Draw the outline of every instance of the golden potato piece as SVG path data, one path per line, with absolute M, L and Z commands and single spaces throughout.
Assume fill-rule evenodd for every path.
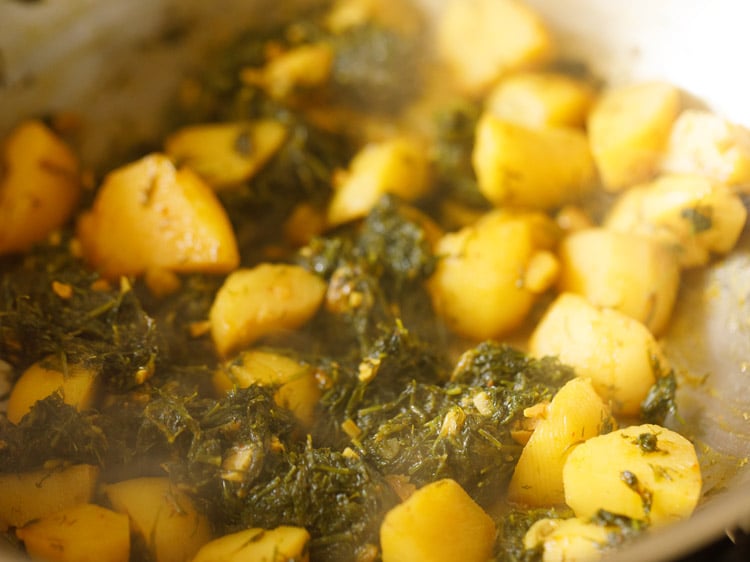
M 78 233 L 84 258 L 106 278 L 116 278 L 123 275 L 139 275 L 151 268 L 182 272 L 222 273 L 230 271 L 239 265 L 239 255 L 233 231 L 227 215 L 212 190 L 194 173 L 187 168 L 177 169 L 165 155 L 153 154 L 108 174 L 98 193 L 92 208 L 79 218 Z
M 0 529 L 10 526 L 19 528 L 34 519 L 51 515 L 65 508 L 91 501 L 96 485 L 99 472 L 98 467 L 82 464 L 62 468 L 44 469 L 21 473 L 0 474 Z
M 655 425 L 646 424 L 626 428 L 590 439 L 575 448 L 568 457 L 563 472 L 566 503 L 572 508 L 578 517 L 585 518 L 591 517 L 600 509 L 651 522 L 655 526 L 688 517 L 696 506 L 701 493 L 702 479 L 697 457 L 692 443 L 674 431 Z
M 524 537 L 524 546 L 527 550 L 542 549 L 542 562 L 594 562 L 600 558 L 605 550 L 612 547 L 610 540 L 611 529 L 579 518 L 557 519 L 549 519 L 537 520 L 529 529 Z
M 0 255 L 28 250 L 34 243 L 42 241 L 53 231 L 66 223 L 77 206 L 82 190 L 79 174 L 78 160 L 68 146 L 39 121 L 31 120 L 22 123 L 12 131 L 6 139 L 0 153 Z
M 528 207 L 538 209 L 550 209 L 579 199 L 594 187 L 595 169 L 588 141 L 583 131 L 577 129 L 557 127 L 531 128 L 498 118 L 486 113 L 477 124 L 476 137 L 472 158 L 480 192 L 496 206 L 509 205 Z
M 267 530 L 258 528 L 253 528 L 223 536 L 213 540 L 203 546 L 192 560 L 192 562 L 305 562 L 309 561 L 308 546 L 310 535 L 304 528 L 287 526 L 281 526 L 274 529 Z
M 198 512 L 188 496 L 171 485 L 169 478 L 155 477 L 142 477 L 105 485 L 104 492 L 114 510 L 127 515 L 134 533 L 138 533 L 145 543 L 155 562 L 188 562 L 198 550 L 212 538 L 209 522 L 206 517 Z
M 541 64 L 550 59 L 554 50 L 553 39 L 538 15 L 523 3 L 516 0 L 450 0 L 442 11 L 437 26 L 437 51 L 461 87 L 469 94 L 482 94 L 499 78 L 507 72 Z
M 529 342 L 529 352 L 538 357 L 555 356 L 563 363 L 573 367 L 578 376 L 590 379 L 596 391 L 610 406 L 616 415 L 637 416 L 640 411 L 640 405 L 657 379 L 668 371 L 668 363 L 658 343 L 647 328 L 636 320 L 617 310 L 596 308 L 582 297 L 571 293 L 562 293 L 549 307 L 531 335 Z
M 296 329 L 313 317 L 322 302 L 326 291 L 326 283 L 319 277 L 296 265 L 275 264 L 263 263 L 251 269 L 241 269 L 230 274 L 218 292 L 209 313 L 212 338 L 220 355 L 224 356 L 265 336 L 279 331 Z
M 588 120 L 588 130 L 591 148 L 604 188 L 610 191 L 618 191 L 649 179 L 657 172 L 666 148 L 671 130 L 680 108 L 680 93 L 674 86 L 660 82 L 647 82 L 616 88 L 605 92 L 591 110 Z
M 36 402 L 45 398 L 58 390 L 64 402 L 74 406 L 79 410 L 89 408 L 92 404 L 98 385 L 98 373 L 87 366 L 74 364 L 63 367 L 55 357 L 49 357 L 30 366 L 19 378 L 15 383 L 8 400 L 7 413 L 8 419 L 13 423 L 17 424 Z
M 35 521 L 22 528 L 16 530 L 16 535 L 24 544 L 26 551 L 32 558 L 52 562 L 127 562 L 130 558 L 130 534 L 129 521 L 127 516 L 94 504 L 87 503 L 68 508 Z
M 564 495 L 562 473 L 566 458 L 573 446 L 612 428 L 615 424 L 609 410 L 588 379 L 578 378 L 566 383 L 555 395 L 550 404 L 541 409 L 534 409 L 534 414 L 539 418 L 516 466 L 508 488 L 508 501 L 534 506 L 551 506 L 564 504 Z
M 234 185 L 247 180 L 254 176 L 273 156 L 283 144 L 287 134 L 286 128 L 280 122 L 268 119 L 251 122 L 201 124 L 183 128 L 168 136 L 165 145 L 165 151 L 177 164 L 189 167 L 215 188 L 219 189 Z
M 558 287 L 561 292 L 567 291 L 580 294 L 597 307 L 619 310 L 642 323 L 655 335 L 659 335 L 667 326 L 676 299 L 680 281 L 680 268 L 674 253 L 658 241 L 641 235 L 623 233 L 601 228 L 591 228 L 574 232 L 564 239 L 559 248 L 561 268 Z
M 493 521 L 454 480 L 444 479 L 426 485 L 415 492 L 401 504 L 391 509 L 386 515 L 381 526 L 380 535 L 383 562 L 413 562 L 418 561 L 443 562 L 485 562 L 490 559 L 494 546 L 496 529 Z

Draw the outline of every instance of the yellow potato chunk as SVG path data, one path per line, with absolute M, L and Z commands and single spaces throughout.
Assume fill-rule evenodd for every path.
M 423 12 L 418 3 L 399 0 L 335 0 L 325 19 L 326 27 L 337 35 L 355 27 L 375 23 L 405 35 L 413 35 L 424 31 L 425 20 Z
M 496 529 L 493 521 L 454 480 L 444 479 L 426 485 L 415 492 L 401 504 L 391 509 L 386 515 L 380 529 L 380 536 L 383 562 L 454 562 L 458 560 L 465 562 L 486 562 L 491 557 L 494 546 Z
M 549 209 L 577 200 L 594 187 L 595 168 L 585 133 L 579 129 L 559 127 L 531 128 L 498 118 L 486 112 L 480 119 L 476 131 L 476 137 L 472 158 L 480 192 L 495 205 L 512 205 L 543 209 Z
M 678 90 L 669 84 L 658 82 L 648 82 L 616 88 L 605 92 L 591 110 L 588 120 L 588 130 L 591 148 L 604 188 L 610 191 L 618 191 L 651 178 L 658 169 L 666 148 L 671 130 L 680 108 L 680 95 Z
M 426 194 L 431 186 L 429 178 L 429 165 L 426 149 L 417 141 L 404 137 L 398 137 L 393 139 L 368 144 L 354 156 L 347 171 L 339 173 L 335 181 L 335 190 L 328 209 L 327 222 L 332 226 L 363 217 L 369 212 L 383 194 L 394 194 L 407 201 L 412 201 Z
M 517 123 L 529 127 L 565 126 L 572 127 L 583 127 L 589 110 L 594 100 L 594 93 L 590 85 L 585 82 L 566 75 L 549 72 L 521 72 L 506 77 L 494 87 L 485 100 L 485 110 L 503 120 Z
M 607 548 L 611 548 L 610 541 L 611 529 L 579 518 L 569 518 L 567 519 L 542 519 L 534 523 L 529 529 L 524 537 L 524 547 L 528 550 L 542 548 L 542 562 L 592 562 L 599 559 Z
M 55 392 L 59 392 L 64 402 L 75 407 L 79 410 L 87 409 L 92 405 L 98 386 L 98 373 L 85 365 L 75 364 L 62 366 L 56 357 L 49 357 L 30 366 L 19 378 L 15 383 L 8 400 L 7 411 L 8 419 L 13 423 L 17 424 L 31 409 L 36 402 L 45 398 Z
M 688 109 L 680 114 L 673 126 L 662 165 L 662 171 L 674 173 L 692 173 L 704 175 L 727 185 L 736 186 L 744 192 L 750 190 L 750 130 L 706 110 Z
M 213 377 L 214 388 L 221 394 L 235 387 L 245 388 L 253 384 L 266 385 L 280 385 L 275 395 L 275 399 L 278 404 L 291 410 L 302 424 L 309 426 L 313 423 L 316 405 L 321 395 L 321 390 L 315 376 L 315 372 L 312 366 L 296 359 L 277 353 L 258 349 L 243 352 L 231 361 L 226 363 Z
M 748 214 L 740 197 L 729 188 L 705 176 L 680 174 L 659 176 L 654 182 L 634 187 L 623 193 L 610 210 L 604 222 L 605 227 L 621 232 L 650 236 L 673 249 L 681 266 L 686 268 L 706 265 L 714 254 L 726 254 L 733 249 L 744 227 Z
M 219 354 L 224 356 L 263 337 L 279 331 L 296 329 L 313 317 L 322 302 L 326 291 L 326 284 L 321 278 L 299 266 L 293 265 L 263 263 L 251 269 L 241 269 L 234 272 L 227 278 L 215 297 L 209 315 L 212 337 Z
M 555 395 L 550 404 L 543 408 L 530 409 L 538 419 L 528 442 L 525 446 L 513 473 L 508 491 L 508 501 L 534 506 L 550 506 L 564 504 L 564 495 L 562 473 L 566 458 L 573 446 L 612 428 L 615 424 L 609 410 L 588 379 L 578 378 L 566 383 Z
M 65 224 L 78 204 L 82 189 L 79 174 L 78 160 L 68 146 L 39 121 L 31 120 L 22 123 L 9 134 L 0 150 L 0 255 L 28 250 L 35 243 L 44 240 L 51 232 Z
M 596 391 L 609 405 L 616 415 L 637 416 L 640 411 L 640 405 L 657 379 L 668 370 L 668 363 L 658 343 L 648 329 L 638 321 L 616 310 L 610 309 L 597 309 L 581 296 L 570 293 L 562 293 L 549 307 L 531 335 L 529 342 L 530 353 L 537 357 L 556 356 L 563 363 L 573 367 L 577 375 L 591 380 Z
M 600 509 L 651 522 L 655 526 L 688 517 L 693 511 L 700 496 L 702 482 L 699 464 L 694 447 L 686 438 L 671 430 L 655 425 L 647 424 L 625 428 L 593 438 L 575 448 L 568 457 L 563 472 L 566 502 L 580 518 L 590 518 Z
M 165 144 L 165 151 L 177 164 L 189 167 L 215 188 L 220 189 L 251 179 L 277 152 L 286 138 L 287 130 L 280 122 L 269 119 L 250 122 L 204 124 L 188 126 L 177 131 L 168 137 Z
M 188 562 L 198 550 L 211 539 L 210 525 L 206 517 L 199 513 L 188 496 L 171 485 L 169 478 L 155 477 L 142 477 L 106 485 L 103 491 L 115 511 L 126 514 L 129 518 L 132 529 L 142 538 L 155 562 Z
M 437 49 L 441 58 L 446 64 L 460 87 L 470 94 L 482 94 L 501 76 L 511 71 L 538 65 L 550 59 L 554 50 L 553 39 L 539 16 L 523 3 L 516 0 L 450 0 L 440 15 L 437 27 Z
M 281 526 L 274 529 L 268 530 L 257 528 L 253 528 L 223 536 L 213 540 L 202 546 L 191 562 L 304 562 L 309 561 L 308 546 L 310 535 L 304 528 L 287 526 Z
M 177 169 L 165 155 L 153 154 L 108 174 L 98 193 L 92 208 L 81 216 L 78 223 L 78 233 L 84 258 L 106 278 L 116 278 L 123 275 L 139 275 L 152 268 L 181 272 L 221 273 L 233 270 L 239 264 L 239 255 L 233 231 L 226 213 L 212 190 L 194 173 L 187 168 Z
M 514 213 L 507 211 L 497 210 L 487 214 L 474 224 L 453 233 L 446 234 L 436 243 L 435 252 L 439 259 L 435 272 L 427 283 L 435 309 L 449 327 L 459 335 L 478 340 L 498 337 L 510 332 L 522 323 L 538 296 L 556 281 L 557 261 L 549 251 L 555 242 L 555 228 L 550 218 L 538 213 Z
M 64 468 L 44 469 L 21 473 L 0 474 L 0 529 L 10 526 L 19 528 L 34 519 L 47 516 L 71 506 L 89 502 L 93 495 L 100 469 L 91 465 L 72 465 Z
M 564 239 L 559 248 L 561 270 L 558 285 L 561 292 L 569 291 L 584 296 L 589 302 L 598 307 L 616 309 L 641 322 L 655 335 L 659 335 L 665 328 L 670 318 L 676 298 L 680 280 L 680 269 L 675 254 L 668 248 L 654 239 L 640 235 L 623 233 L 601 228 L 591 228 L 574 232 Z
M 128 562 L 130 555 L 130 531 L 128 517 L 97 505 L 87 503 L 68 508 L 35 521 L 16 531 L 16 535 L 24 544 L 26 551 L 32 558 L 52 562 Z

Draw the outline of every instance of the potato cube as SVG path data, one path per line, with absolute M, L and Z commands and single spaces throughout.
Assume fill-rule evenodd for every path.
M 380 535 L 383 562 L 415 562 L 419 561 L 442 562 L 485 562 L 490 559 L 494 548 L 496 528 L 491 518 L 454 480 L 444 479 L 426 485 L 415 492 L 401 504 L 391 509 L 386 515 L 381 526 Z
M 474 224 L 457 232 L 445 234 L 436 244 L 435 253 L 440 257 L 435 272 L 427 283 L 436 312 L 454 332 L 462 336 L 478 340 L 499 337 L 510 332 L 522 323 L 538 296 L 555 282 L 557 273 L 556 258 L 548 251 L 555 242 L 555 228 L 551 220 L 540 213 L 519 213 L 497 210 L 487 214 Z
M 482 94 L 501 76 L 511 71 L 540 64 L 550 59 L 554 50 L 553 39 L 539 16 L 523 3 L 516 0 L 451 0 L 440 14 L 437 26 L 437 51 L 460 86 L 469 94 Z
M 579 199 L 593 188 L 595 175 L 594 163 L 590 153 L 588 141 L 583 131 L 577 129 L 560 127 L 530 128 L 486 114 L 478 122 L 472 160 L 480 192 L 496 206 L 507 205 L 521 206 L 539 209 L 550 209 Z
M 564 239 L 559 248 L 561 270 L 558 285 L 561 292 L 569 291 L 582 295 L 594 306 L 618 310 L 641 322 L 655 335 L 659 335 L 666 327 L 672 312 L 680 282 L 680 270 L 675 253 L 659 242 L 643 235 L 627 234 L 602 228 L 591 228 L 574 232 Z
M 251 269 L 241 269 L 234 272 L 227 278 L 215 297 L 209 315 L 212 338 L 220 355 L 225 356 L 265 336 L 284 330 L 295 330 L 314 316 L 322 302 L 326 291 L 326 283 L 321 278 L 299 266 L 293 265 L 263 263 Z
M 529 529 L 524 537 L 524 546 L 527 550 L 542 549 L 542 562 L 592 562 L 599 559 L 607 548 L 611 548 L 611 529 L 607 527 L 578 518 L 566 519 L 542 519 L 535 522 Z
M 429 166 L 426 149 L 417 141 L 404 137 L 399 137 L 390 140 L 368 144 L 354 156 L 347 171 L 339 174 L 335 181 L 335 190 L 329 205 L 327 216 L 328 223 L 332 226 L 363 217 L 372 209 L 381 196 L 388 194 L 394 194 L 407 201 L 412 201 L 426 194 L 431 186 L 429 178 Z
M 244 388 L 252 384 L 267 385 L 280 385 L 274 398 L 278 404 L 291 410 L 302 424 L 309 426 L 313 423 L 316 406 L 321 395 L 321 391 L 312 366 L 288 356 L 273 352 L 261 350 L 250 350 L 241 353 L 238 357 L 226 363 L 213 377 L 214 388 L 221 394 L 235 387 Z
M 59 390 L 64 402 L 74 406 L 79 410 L 87 409 L 91 406 L 98 386 L 98 373 L 85 365 L 68 365 L 64 368 L 55 357 L 49 357 L 30 366 L 19 378 L 15 383 L 8 400 L 7 411 L 8 419 L 13 423 L 17 424 L 36 402 L 43 399 Z
M 529 351 L 537 357 L 556 356 L 563 363 L 573 367 L 578 376 L 590 379 L 596 391 L 610 406 L 616 415 L 637 416 L 640 411 L 640 405 L 657 379 L 668 371 L 668 363 L 658 343 L 647 328 L 636 320 L 616 310 L 596 308 L 582 297 L 571 293 L 562 293 L 550 306 L 534 330 L 529 341 Z
M 206 517 L 198 512 L 190 498 L 185 494 L 172 486 L 168 478 L 156 477 L 142 477 L 106 485 L 103 491 L 115 511 L 126 514 L 129 518 L 132 529 L 142 538 L 155 562 L 188 562 L 198 550 L 211 539 L 210 525 Z
M 235 238 L 229 219 L 213 191 L 194 173 L 187 168 L 177 169 L 165 155 L 153 154 L 108 174 L 98 193 L 92 208 L 79 218 L 78 233 L 84 258 L 106 278 L 117 278 L 123 275 L 139 275 L 151 268 L 182 272 L 224 273 L 233 270 L 239 264 L 239 255 Z
M 585 82 L 566 75 L 548 72 L 523 72 L 510 75 L 502 80 L 494 87 L 485 100 L 485 110 L 500 119 L 533 128 L 554 126 L 583 127 L 589 110 L 594 100 L 594 93 L 591 86 Z
M 5 140 L 0 153 L 0 255 L 28 250 L 34 243 L 42 241 L 53 231 L 66 223 L 77 206 L 82 191 L 78 160 L 68 146 L 39 121 L 31 120 L 21 124 L 13 130 Z
M 604 188 L 610 191 L 618 191 L 650 179 L 657 171 L 667 146 L 670 133 L 680 107 L 680 95 L 678 90 L 671 85 L 659 82 L 648 82 L 616 88 L 604 93 L 593 107 L 588 119 L 588 130 L 591 148 Z
M 634 187 L 623 193 L 610 209 L 604 223 L 605 227 L 621 232 L 650 236 L 673 249 L 681 266 L 686 268 L 706 265 L 714 254 L 725 254 L 732 251 L 746 223 L 747 211 L 740 197 L 729 188 L 705 176 L 682 175 L 663 175 L 650 183 Z
M 282 526 L 269 530 L 253 528 L 230 534 L 213 540 L 203 546 L 192 560 L 192 562 L 303 562 L 309 561 L 308 546 L 310 535 L 304 528 L 287 526 Z
M 727 120 L 706 110 L 686 109 L 677 119 L 672 128 L 665 156 L 661 166 L 663 171 L 674 173 L 702 174 L 730 186 L 736 186 L 744 192 L 750 191 L 750 130 Z
M 180 129 L 167 138 L 165 146 L 166 153 L 177 163 L 189 167 L 215 188 L 220 189 L 246 181 L 255 175 L 280 148 L 287 136 L 286 128 L 277 121 L 266 119 L 253 122 L 226 123 L 193 125 Z
M 563 472 L 566 503 L 572 508 L 578 517 L 585 518 L 591 517 L 600 509 L 647 521 L 656 526 L 688 517 L 693 511 L 700 497 L 702 482 L 700 469 L 694 446 L 685 438 L 672 430 L 654 425 L 647 424 L 625 428 L 590 439 L 575 448 L 568 457 Z
M 562 473 L 566 458 L 573 446 L 612 428 L 615 424 L 609 410 L 588 379 L 578 378 L 567 382 L 554 396 L 550 404 L 541 409 L 533 409 L 534 414 L 539 418 L 515 468 L 508 490 L 508 499 L 513 502 L 536 506 L 550 506 L 564 504 L 564 495 Z
M 130 531 L 128 517 L 97 505 L 87 503 L 68 508 L 35 521 L 16 531 L 16 535 L 24 544 L 26 551 L 32 558 L 52 562 L 127 562 L 130 558 Z
M 89 502 L 93 495 L 99 473 L 98 467 L 83 464 L 47 469 L 43 469 L 22 473 L 0 474 L 0 529 L 10 526 L 19 528 L 34 519 L 47 516 L 71 506 Z

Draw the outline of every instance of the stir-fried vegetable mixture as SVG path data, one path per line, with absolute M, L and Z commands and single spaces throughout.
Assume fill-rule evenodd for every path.
M 701 496 L 701 473 L 693 444 L 665 426 L 674 418 L 677 380 L 656 339 L 669 323 L 683 269 L 702 266 L 733 247 L 746 221 L 741 186 L 750 184 L 750 132 L 709 112 L 683 109 L 677 88 L 657 82 L 610 89 L 556 55 L 555 39 L 538 16 L 516 0 L 450 1 L 429 34 L 417 8 L 394 1 L 339 0 L 271 29 L 247 31 L 217 52 L 205 71 L 187 77 L 165 117 L 169 130 L 156 150 L 114 163 L 94 181 L 53 126 L 37 119 L 22 122 L 4 141 L 0 182 L 0 353 L 11 383 L 0 425 L 0 525 L 20 548 L 41 559 L 121 561 L 354 560 L 358 562 L 592 559 L 654 527 L 689 516 Z

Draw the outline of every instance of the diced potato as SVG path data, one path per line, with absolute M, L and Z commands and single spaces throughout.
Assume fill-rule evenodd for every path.
M 296 329 L 313 317 L 322 302 L 326 291 L 326 284 L 321 278 L 299 266 L 293 265 L 263 263 L 251 269 L 241 269 L 234 272 L 226 279 L 216 296 L 209 314 L 212 338 L 219 353 L 224 356 L 265 336 L 279 331 Z
M 12 423 L 17 424 L 36 402 L 43 399 L 57 391 L 59 391 L 64 402 L 74 406 L 79 410 L 87 409 L 91 406 L 98 387 L 98 373 L 85 365 L 77 364 L 63 366 L 56 357 L 49 357 L 30 366 L 19 378 L 15 383 L 8 400 L 7 411 L 7 417 Z
M 78 160 L 68 146 L 39 121 L 31 120 L 21 124 L 12 131 L 6 139 L 0 153 L 0 255 L 28 250 L 35 243 L 44 240 L 51 232 L 65 224 L 72 214 L 79 200 L 82 189 L 79 174 Z
M 589 113 L 588 130 L 591 148 L 604 188 L 610 191 L 618 191 L 650 179 L 658 169 L 666 148 L 671 130 L 680 109 L 680 93 L 674 86 L 660 82 L 648 82 L 616 88 L 604 93 Z
M 662 170 L 673 173 L 694 173 L 704 175 L 731 186 L 738 186 L 744 192 L 750 191 L 750 130 L 727 120 L 706 110 L 688 109 L 680 114 L 672 128 L 667 149 L 662 165 Z
M 585 82 L 566 75 L 547 72 L 524 72 L 511 75 L 505 78 L 494 87 L 485 100 L 485 110 L 501 119 L 529 127 L 565 126 L 574 127 L 583 127 L 589 110 L 594 100 L 594 93 L 590 85 Z
M 304 528 L 287 526 L 282 526 L 269 530 L 253 528 L 227 535 L 211 541 L 203 546 L 192 560 L 192 562 L 305 562 L 309 561 L 308 546 L 310 535 Z
M 717 183 L 709 177 L 694 175 L 663 175 L 650 183 L 631 188 L 622 195 L 609 211 L 604 223 L 605 227 L 625 233 L 635 233 L 651 237 L 674 249 L 681 267 L 693 267 L 706 265 L 713 254 L 726 254 L 734 247 L 745 225 L 747 212 L 741 198 L 727 187 Z
M 439 259 L 435 272 L 427 283 L 435 310 L 452 330 L 462 336 L 479 340 L 498 337 L 510 332 L 522 323 L 537 297 L 556 281 L 557 261 L 549 251 L 555 243 L 555 227 L 550 219 L 540 213 L 519 213 L 497 210 L 486 215 L 473 225 L 443 236 L 436 245 L 435 252 Z
M 194 173 L 187 168 L 177 169 L 165 155 L 153 154 L 108 174 L 98 193 L 92 208 L 81 216 L 78 223 L 78 233 L 84 258 L 106 278 L 141 274 L 150 268 L 161 268 L 178 272 L 224 273 L 233 270 L 239 264 L 239 255 L 233 231 L 227 215 L 212 190 Z
M 566 457 L 574 445 L 610 429 L 615 425 L 608 408 L 601 399 L 588 379 L 578 378 L 566 383 L 556 394 L 547 407 L 533 410 L 538 419 L 530 438 L 524 448 L 514 471 L 508 490 L 508 501 L 534 506 L 550 506 L 564 504 L 564 495 L 562 473 Z
M 169 478 L 155 477 L 142 477 L 105 485 L 104 492 L 115 511 L 126 514 L 130 520 L 131 527 L 143 540 L 155 562 L 185 562 L 191 559 L 199 549 L 211 539 L 210 525 L 206 517 L 198 512 L 188 496 L 171 485 Z
M 222 123 L 193 125 L 180 129 L 168 137 L 165 144 L 166 153 L 177 163 L 191 168 L 213 187 L 219 189 L 234 185 L 252 178 L 276 153 L 285 141 L 287 134 L 286 127 L 276 120 L 264 119 L 252 122 Z
M 260 350 L 250 350 L 242 353 L 235 359 L 225 364 L 223 368 L 216 372 L 213 378 L 213 384 L 218 392 L 223 393 L 235 387 L 243 388 L 253 384 L 268 385 L 280 385 L 274 398 L 278 404 L 291 410 L 302 424 L 309 426 L 313 423 L 316 404 L 322 394 L 312 366 L 279 353 Z
M 81 464 L 61 468 L 43 469 L 22 473 L 0 474 L 0 530 L 4 527 L 20 527 L 34 519 L 47 516 L 71 506 L 89 502 L 93 495 L 100 470 L 94 466 Z
M 332 226 L 365 216 L 383 194 L 394 194 L 407 201 L 413 201 L 426 194 L 431 186 L 429 175 L 429 165 L 426 149 L 417 141 L 404 137 L 399 137 L 389 140 L 368 144 L 354 156 L 347 171 L 339 174 L 335 180 L 334 193 L 329 205 L 327 216 L 328 222 Z
M 383 562 L 454 562 L 458 560 L 465 562 L 485 562 L 490 559 L 494 546 L 496 529 L 493 521 L 454 480 L 444 479 L 426 485 L 415 492 L 401 504 L 391 509 L 386 515 L 381 526 L 380 535 Z
M 437 26 L 437 48 L 440 56 L 452 73 L 453 77 L 466 92 L 472 94 L 482 94 L 501 76 L 511 71 L 539 65 L 550 59 L 554 50 L 553 39 L 539 16 L 523 3 L 516 0 L 451 0 L 442 11 Z
M 610 541 L 611 529 L 579 518 L 569 518 L 567 519 L 543 519 L 535 522 L 529 529 L 524 537 L 524 547 L 528 550 L 542 548 L 542 562 L 592 562 L 599 559 L 607 548 L 611 548 Z
M 16 535 L 24 544 L 26 551 L 32 558 L 52 562 L 128 562 L 130 555 L 130 531 L 128 517 L 97 505 L 87 503 L 68 508 L 35 521 L 16 531 Z
M 253 68 L 246 68 L 241 72 L 240 77 L 244 82 L 262 87 L 272 98 L 283 99 L 294 93 L 299 88 L 309 88 L 322 85 L 327 81 L 330 75 L 334 56 L 332 48 L 329 44 L 322 43 L 318 44 L 306 44 L 293 48 L 274 57 L 260 70 Z
M 597 307 L 616 309 L 640 321 L 655 335 L 659 335 L 665 328 L 670 318 L 680 284 L 680 269 L 675 255 L 665 246 L 654 239 L 634 234 L 627 234 L 602 228 L 592 228 L 574 232 L 564 239 L 559 250 L 561 269 L 558 286 L 561 292 L 570 291 L 581 295 Z
M 600 509 L 651 522 L 654 526 L 688 517 L 693 512 L 700 496 L 702 482 L 699 464 L 694 447 L 687 439 L 675 432 L 659 426 L 647 424 L 625 428 L 593 438 L 576 447 L 568 457 L 563 472 L 566 502 L 580 518 L 590 518 Z
M 556 356 L 563 363 L 573 367 L 577 375 L 591 380 L 596 391 L 610 406 L 616 415 L 637 416 L 640 411 L 640 405 L 657 379 L 668 371 L 668 363 L 658 343 L 647 328 L 636 320 L 616 310 L 596 308 L 582 297 L 571 293 L 563 293 L 553 302 L 537 325 L 529 340 L 529 352 L 537 357 Z
M 478 122 L 472 160 L 481 193 L 496 206 L 511 205 L 543 209 L 550 209 L 579 199 L 594 187 L 595 168 L 585 133 L 579 129 L 558 127 L 530 128 L 497 118 L 486 112 Z

